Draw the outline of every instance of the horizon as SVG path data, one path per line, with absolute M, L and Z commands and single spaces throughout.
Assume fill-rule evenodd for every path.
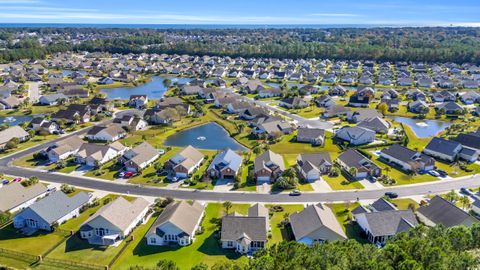
M 421 2 L 410 0 L 400 2 L 391 0 L 370 0 L 359 3 L 352 0 L 341 0 L 334 3 L 325 3 L 312 0 L 304 0 L 300 5 L 287 0 L 267 0 L 259 2 L 247 0 L 241 2 L 225 3 L 219 0 L 206 0 L 202 1 L 186 0 L 180 2 L 151 2 L 144 0 L 139 0 L 134 3 L 125 0 L 96 2 L 91 0 L 87 0 L 79 2 L 54 0 L 0 0 L 0 12 L 1 24 L 85 24 L 126 25 L 130 24 L 139 25 L 279 25 L 383 25 L 398 27 L 406 26 L 419 27 L 451 26 L 466 27 L 475 27 L 480 26 L 480 19 L 477 12 L 480 8 L 480 3 L 470 0 L 459 0 L 454 3 L 444 0 L 426 0 Z

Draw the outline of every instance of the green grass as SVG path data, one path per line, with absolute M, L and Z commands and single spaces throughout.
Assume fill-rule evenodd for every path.
M 364 189 L 364 187 L 360 182 L 356 181 L 350 181 L 345 178 L 341 173 L 340 175 L 336 177 L 332 177 L 327 175 L 323 175 L 322 177 L 329 185 L 332 189 L 333 190 L 349 190 L 360 189 Z
M 205 216 L 202 222 L 202 226 L 204 230 L 203 234 L 197 235 L 195 241 L 190 245 L 185 247 L 165 246 L 147 246 L 143 236 L 149 229 L 139 228 L 135 234 L 135 239 L 133 243 L 127 247 L 112 268 L 119 269 L 127 269 L 132 266 L 139 265 L 147 267 L 153 267 L 160 259 L 170 260 L 174 261 L 180 269 L 184 270 L 189 269 L 193 266 L 202 262 L 210 266 L 218 262 L 230 260 L 235 260 L 241 262 L 246 262 L 246 257 L 242 257 L 231 251 L 222 249 L 219 244 L 214 232 L 219 229 L 216 223 L 223 214 L 223 209 L 221 204 L 217 203 L 210 203 L 206 208 Z M 232 210 L 246 214 L 249 205 L 234 205 Z M 153 218 L 149 223 L 153 223 Z
M 354 203 L 346 203 L 328 204 L 327 206 L 331 208 L 337 219 L 337 220 L 345 231 L 346 235 L 349 239 L 354 239 L 361 243 L 367 243 L 366 239 L 361 237 L 361 230 L 359 226 L 351 222 L 351 211 L 360 205 L 356 202 Z
M 58 135 L 49 135 L 44 137 L 36 136 L 35 136 L 31 139 L 25 142 L 19 143 L 17 147 L 13 149 L 5 150 L 1 152 L 0 151 L 0 156 L 4 156 L 10 154 L 35 146 L 54 139 L 58 137 Z
M 392 167 L 378 160 L 378 158 L 373 158 L 373 162 L 377 165 L 382 169 L 382 174 L 387 175 L 397 181 L 394 185 L 404 185 L 422 183 L 427 182 L 436 181 L 439 179 L 428 174 L 424 174 L 410 175 L 394 167 Z M 388 172 L 384 169 L 388 167 L 391 170 Z
M 274 151 L 275 153 L 282 154 L 297 154 L 306 153 L 323 152 L 338 153 L 340 150 L 337 145 L 333 144 L 332 138 L 333 134 L 326 131 L 325 142 L 323 146 L 313 146 L 308 143 L 300 143 L 296 142 L 296 132 L 292 132 L 294 133 L 283 136 L 279 142 L 270 146 L 270 150 Z
M 40 255 L 44 253 L 64 239 L 63 235 L 59 233 L 42 231 L 40 230 L 31 236 L 25 236 L 17 232 L 13 225 L 10 225 L 0 230 L 0 248 L 3 248 L 20 252 L 27 253 L 33 255 Z
M 304 207 L 303 205 L 282 205 L 282 206 L 284 210 L 283 212 L 273 212 L 273 214 L 270 218 L 270 222 L 271 232 L 272 237 L 269 241 L 268 244 L 269 246 L 280 242 L 284 240 L 290 240 L 285 238 L 287 237 L 285 230 L 282 229 L 279 225 L 282 220 L 284 220 L 285 214 L 291 215 L 292 213 L 301 211 L 305 208 Z M 272 205 L 265 205 L 268 207 L 274 206 Z
M 397 207 L 397 208 L 401 210 L 405 210 L 409 209 L 409 205 L 412 204 L 413 204 L 415 209 L 417 209 L 419 206 L 419 204 L 415 201 L 411 199 L 407 198 L 404 198 L 400 199 L 394 199 L 390 201 Z

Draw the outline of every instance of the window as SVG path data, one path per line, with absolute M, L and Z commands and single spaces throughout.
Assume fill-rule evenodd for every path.
M 156 238 L 150 238 L 150 242 L 153 244 L 156 244 Z

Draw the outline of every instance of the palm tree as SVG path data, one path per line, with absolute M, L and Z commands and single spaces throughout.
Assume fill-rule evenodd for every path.
M 226 215 L 229 215 L 229 212 L 233 205 L 232 202 L 228 201 L 225 201 L 223 204 L 224 210 L 225 208 Z
M 386 177 L 387 176 L 388 176 L 391 171 L 391 168 L 388 166 L 387 165 L 384 169 Z
M 470 207 L 470 200 L 468 196 L 466 195 L 463 196 L 459 199 L 461 200 L 459 200 L 462 205 L 462 207 L 464 210 Z

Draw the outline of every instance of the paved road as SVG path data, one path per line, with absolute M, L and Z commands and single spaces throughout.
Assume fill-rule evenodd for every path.
M 170 189 L 118 183 L 112 181 L 102 180 L 80 176 L 60 174 L 40 171 L 25 168 L 15 167 L 10 163 L 14 160 L 41 150 L 66 137 L 82 135 L 87 132 L 89 128 L 85 128 L 63 137 L 13 154 L 0 159 L 0 172 L 10 175 L 27 178 L 32 176 L 36 176 L 40 179 L 50 182 L 59 183 L 63 183 L 94 190 L 100 190 L 109 192 L 144 196 L 163 197 L 169 196 L 179 199 L 188 199 L 210 201 L 255 202 L 301 203 L 316 202 L 338 202 L 347 201 L 376 199 L 384 195 L 384 192 L 389 191 L 397 192 L 400 197 L 443 193 L 463 187 L 472 188 L 476 188 L 480 187 L 480 175 L 473 176 L 454 180 L 440 180 L 435 182 L 373 190 L 344 191 L 324 192 L 309 192 L 297 197 L 292 197 L 285 193 L 277 194 L 264 194 L 249 192 L 223 192 L 177 189 Z M 116 114 L 119 115 L 131 113 L 131 111 L 124 111 Z M 106 124 L 112 120 L 107 120 L 98 124 Z
M 31 102 L 35 103 L 39 100 L 40 96 L 40 86 L 43 84 L 40 82 L 27 82 L 28 87 L 28 95 L 30 99 Z

